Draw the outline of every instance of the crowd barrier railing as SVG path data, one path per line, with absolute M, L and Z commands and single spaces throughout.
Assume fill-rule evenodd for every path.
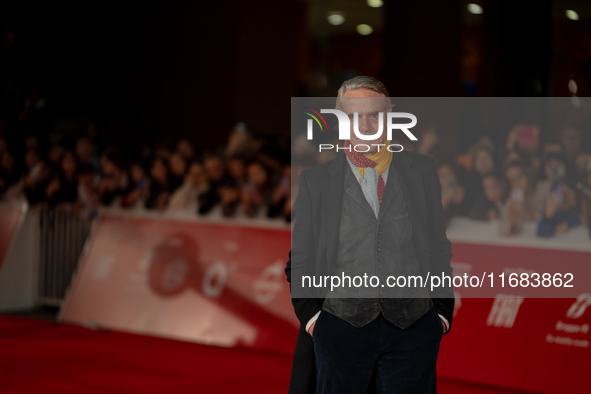
M 39 253 L 37 295 L 36 299 L 38 304 L 50 306 L 60 306 L 64 298 L 73 274 L 76 269 L 83 247 L 92 226 L 93 218 L 84 214 L 80 214 L 69 206 L 53 207 L 41 207 L 39 214 Z

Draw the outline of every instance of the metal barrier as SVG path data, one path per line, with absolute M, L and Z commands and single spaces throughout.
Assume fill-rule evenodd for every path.
M 40 231 L 39 259 L 37 295 L 36 300 L 38 304 L 49 306 L 59 306 L 64 299 L 73 274 L 76 269 L 80 256 L 94 220 L 85 215 L 81 215 L 69 207 L 43 207 L 40 211 L 39 219 Z

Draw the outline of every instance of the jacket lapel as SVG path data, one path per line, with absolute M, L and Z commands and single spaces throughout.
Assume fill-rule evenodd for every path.
M 422 181 L 421 173 L 417 170 L 411 167 L 412 159 L 409 155 L 401 152 L 393 154 L 393 160 L 398 170 L 399 178 L 404 195 L 411 223 L 413 227 L 413 234 L 416 241 L 423 245 L 425 234 L 426 213 L 425 194 Z
M 324 217 L 328 243 L 327 248 L 327 256 L 329 265 L 335 261 L 337 252 L 341 213 L 346 165 L 345 154 L 341 152 L 331 163 L 327 168 L 328 178 L 322 187 L 322 200 L 324 204 L 324 208 L 325 217 Z
M 394 159 L 392 159 L 388 169 L 388 174 L 387 178 L 384 192 L 379 212 L 378 219 L 381 220 L 386 213 L 390 204 L 391 204 L 394 198 L 399 191 L 401 187 L 401 185 L 396 166 L 394 163 Z

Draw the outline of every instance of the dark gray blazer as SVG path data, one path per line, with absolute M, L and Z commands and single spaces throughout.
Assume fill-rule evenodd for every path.
M 316 272 L 328 272 L 328 267 L 321 266 L 335 260 L 337 251 L 344 179 L 347 164 L 345 155 L 342 151 L 335 159 L 301 172 L 299 179 L 299 189 L 294 208 L 295 221 L 292 236 L 294 245 L 299 245 L 290 251 L 286 269 L 287 280 L 291 284 L 292 263 L 319 267 Z M 395 167 L 399 175 L 413 231 L 414 244 L 421 271 L 425 276 L 427 272 L 452 275 L 450 263 L 452 255 L 451 244 L 446 235 L 446 229 L 441 200 L 441 189 L 435 161 L 430 157 L 417 153 L 404 151 L 393 154 L 391 165 Z M 314 349 L 311 336 L 305 331 L 305 325 L 322 308 L 323 298 L 291 298 L 295 313 L 301 324 L 294 356 L 289 394 L 315 394 L 316 378 Z M 452 288 L 441 288 L 430 294 L 436 311 L 447 319 L 451 328 L 454 304 L 453 292 Z

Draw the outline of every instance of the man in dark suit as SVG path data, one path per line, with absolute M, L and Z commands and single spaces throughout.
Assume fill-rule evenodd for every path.
M 370 77 L 357 77 L 343 83 L 338 95 L 336 107 L 357 121 L 358 132 L 367 136 L 378 135 L 375 140 L 361 139 L 354 132 L 335 159 L 301 172 L 298 195 L 294 207 L 295 219 L 292 236 L 292 245 L 286 270 L 295 312 L 301 324 L 294 357 L 289 393 L 366 393 L 371 385 L 380 393 L 430 393 L 435 391 L 435 368 L 441 337 L 451 329 L 454 301 L 451 284 L 432 289 L 428 287 L 341 286 L 331 290 L 302 288 L 306 276 L 376 276 L 383 285 L 391 277 L 451 276 L 451 244 L 446 237 L 439 180 L 434 160 L 427 156 L 407 151 L 395 152 L 379 147 L 379 143 L 390 144 L 386 137 L 375 133 L 386 123 L 378 118 L 391 109 L 391 105 L 379 108 L 390 97 L 382 82 Z M 367 144 L 367 152 L 357 148 L 357 144 Z

